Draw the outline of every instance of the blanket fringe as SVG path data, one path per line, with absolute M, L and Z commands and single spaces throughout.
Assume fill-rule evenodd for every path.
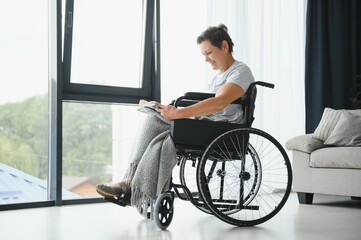
M 146 218 L 150 207 L 151 219 L 153 219 L 154 205 L 155 200 L 140 190 L 140 188 L 139 188 L 133 184 L 132 183 L 132 188 L 131 193 L 132 191 L 131 201 L 131 205 L 136 208 L 141 215 Z

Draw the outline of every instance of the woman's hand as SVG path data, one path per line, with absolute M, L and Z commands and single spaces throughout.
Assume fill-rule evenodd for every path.
M 178 109 L 175 107 L 171 105 L 161 105 L 160 107 L 155 110 L 160 113 L 166 120 L 172 120 L 177 118 L 176 115 Z

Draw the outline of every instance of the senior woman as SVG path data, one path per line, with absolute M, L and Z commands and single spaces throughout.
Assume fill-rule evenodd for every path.
M 176 163 L 176 149 L 169 135 L 170 131 L 170 121 L 175 119 L 188 118 L 193 117 L 215 121 L 224 121 L 236 123 L 242 123 L 244 116 L 240 106 L 231 103 L 244 95 L 251 83 L 254 82 L 254 78 L 248 66 L 241 62 L 234 59 L 232 54 L 234 44 L 228 33 L 228 29 L 224 24 L 210 27 L 203 32 L 196 40 L 205 59 L 218 73 L 209 83 L 209 92 L 215 93 L 214 97 L 206 99 L 188 107 L 181 108 L 177 108 L 171 105 L 161 105 L 156 111 L 150 111 L 145 120 L 143 127 L 135 144 L 130 159 L 130 164 L 124 177 L 123 181 L 109 185 L 101 184 L 97 185 L 97 192 L 106 198 L 111 198 L 115 197 L 119 198 L 123 206 L 131 205 L 140 208 L 147 204 L 151 204 L 161 192 L 168 190 L 172 171 Z

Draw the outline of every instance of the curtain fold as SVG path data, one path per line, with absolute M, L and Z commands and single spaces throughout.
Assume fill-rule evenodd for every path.
M 272 135 L 282 144 L 294 136 L 303 134 L 305 130 L 304 79 L 304 66 L 306 1 L 272 0 L 208 0 L 208 25 L 217 25 L 222 22 L 229 28 L 229 32 L 235 44 L 234 55 L 236 59 L 245 63 L 250 67 L 257 81 L 265 81 L 275 84 L 275 90 L 258 88 L 254 127 L 264 130 Z
M 336 0 L 314 0 L 308 1 L 307 12 L 306 34 L 305 87 L 306 121 L 306 132 L 310 133 L 314 131 L 318 124 L 325 107 L 329 107 L 337 109 L 346 108 L 352 108 L 350 91 L 352 87 L 357 82 L 356 76 L 361 73 L 361 13 L 361 3 L 357 0 L 342 1 Z

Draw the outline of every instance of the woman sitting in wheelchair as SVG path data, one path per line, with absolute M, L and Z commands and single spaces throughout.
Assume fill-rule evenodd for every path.
M 160 193 L 168 190 L 172 171 L 177 162 L 176 149 L 169 134 L 170 130 L 170 120 L 194 117 L 204 118 L 213 121 L 225 121 L 235 123 L 242 123 L 243 119 L 243 113 L 240 105 L 231 103 L 243 96 L 252 82 L 254 82 L 254 78 L 248 66 L 241 62 L 234 59 L 232 54 L 234 45 L 228 33 L 228 28 L 222 24 L 221 25 L 207 28 L 196 40 L 205 59 L 218 73 L 209 84 L 209 91 L 216 94 L 215 96 L 201 101 L 193 105 L 181 108 L 177 108 L 171 105 L 161 105 L 156 112 L 150 110 L 145 120 L 143 127 L 139 133 L 136 143 L 134 144 L 129 166 L 122 182 L 107 185 L 101 184 L 97 185 L 97 192 L 107 199 L 117 199 L 119 204 L 124 206 L 131 205 L 139 209 L 153 202 Z

